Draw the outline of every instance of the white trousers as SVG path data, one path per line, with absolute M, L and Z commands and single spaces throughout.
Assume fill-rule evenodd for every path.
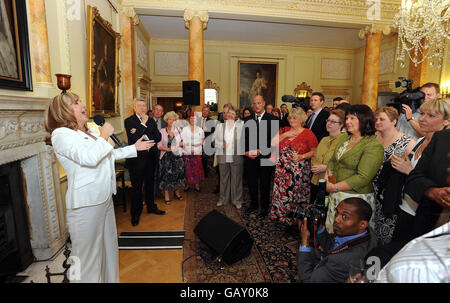
M 80 280 L 72 280 L 71 283 L 75 282 L 88 283 L 119 283 L 118 242 L 115 216 L 112 196 L 106 202 L 98 205 L 67 210 L 67 218 L 70 236 L 72 243 L 72 249 L 71 256 L 77 257 L 80 262 Z

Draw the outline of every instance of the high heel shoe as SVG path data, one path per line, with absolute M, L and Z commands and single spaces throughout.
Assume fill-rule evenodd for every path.
M 171 200 L 170 199 L 168 200 L 165 199 L 165 201 L 166 205 L 170 205 L 171 204 Z
M 175 198 L 177 198 L 179 200 L 183 200 L 183 197 L 180 195 L 176 193 L 174 193 Z

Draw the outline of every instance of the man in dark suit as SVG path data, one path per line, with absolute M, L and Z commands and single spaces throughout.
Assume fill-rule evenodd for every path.
M 404 190 L 413 200 L 418 202 L 419 205 L 416 211 L 416 215 L 414 219 L 414 224 L 412 238 L 420 236 L 430 231 L 434 228 L 439 217 L 442 211 L 450 208 L 450 184 L 447 183 L 447 170 L 450 166 L 450 158 L 447 157 L 450 150 L 450 128 L 434 133 L 430 142 L 423 152 L 421 157 L 414 169 L 408 176 Z
M 243 127 L 245 142 L 245 154 L 247 163 L 248 175 L 248 184 L 251 201 L 246 211 L 249 213 L 255 211 L 260 206 L 259 216 L 264 217 L 268 214 L 270 204 L 270 193 L 272 172 L 274 168 L 273 164 L 269 159 L 271 155 L 271 141 L 278 131 L 279 127 L 277 118 L 265 112 L 265 102 L 262 96 L 258 95 L 252 99 L 252 105 L 254 113 L 245 120 L 244 129 Z M 258 199 L 260 193 L 261 195 L 261 200 Z
M 310 105 L 313 111 L 309 117 L 306 122 L 306 128 L 310 129 L 315 135 L 319 143 L 323 137 L 330 135 L 329 134 L 326 129 L 326 121 L 330 115 L 328 111 L 323 110 L 323 106 L 325 99 L 323 94 L 319 92 L 314 92 L 310 99 Z
M 364 260 L 367 253 L 377 245 L 377 240 L 376 236 L 368 227 L 372 212 L 370 205 L 361 198 L 353 197 L 344 200 L 340 202 L 336 210 L 333 227 L 335 235 L 329 234 L 323 226 L 319 228 L 316 234 L 316 239 L 317 247 L 309 247 L 311 235 L 307 227 L 307 220 L 299 221 L 299 226 L 301 238 L 301 244 L 298 254 L 298 272 L 301 282 L 312 283 L 344 283 L 349 277 L 350 264 L 356 267 L 361 267 L 360 262 Z
M 288 109 L 286 104 L 282 104 L 280 107 L 281 114 L 280 121 L 280 127 L 282 128 L 290 125 L 288 121 L 289 110 Z
M 211 146 L 211 142 L 212 138 L 208 138 L 214 133 L 215 129 L 216 128 L 212 125 L 215 125 L 215 120 L 214 120 L 209 117 L 210 111 L 210 107 L 205 105 L 202 109 L 202 117 L 201 119 L 197 119 L 197 126 L 201 128 L 204 132 L 205 138 L 205 146 L 207 145 Z M 202 158 L 202 163 L 204 171 L 205 178 L 209 177 L 208 176 L 208 164 L 209 158 L 212 156 L 205 153 L 205 148 L 203 149 Z
M 163 120 L 164 110 L 163 106 L 159 104 L 156 104 L 153 109 L 153 119 L 155 122 L 159 131 L 163 128 L 167 127 L 167 122 Z
M 156 145 L 147 151 L 141 151 L 137 153 L 137 157 L 128 159 L 126 163 L 129 170 L 132 187 L 131 222 L 133 226 L 138 226 L 143 207 L 142 200 L 142 187 L 144 184 L 145 190 L 145 199 L 147 206 L 147 212 L 162 215 L 166 213 L 158 209 L 154 201 L 154 174 L 156 163 L 156 155 L 157 149 Z M 129 145 L 136 144 L 134 143 L 144 135 L 144 140 L 152 140 L 156 143 L 161 140 L 161 135 L 154 120 L 148 117 L 146 101 L 142 99 L 135 99 L 134 114 L 125 120 L 125 127 Z
M 152 118 L 155 122 L 159 131 L 162 129 L 167 127 L 167 122 L 163 120 L 164 112 L 164 108 L 161 104 L 156 104 L 153 109 L 151 120 Z M 158 188 L 159 165 L 160 155 L 160 151 L 158 148 L 155 153 L 156 161 L 155 170 L 154 168 L 155 174 L 154 180 L 155 178 L 154 187 L 154 192 L 157 196 L 159 192 L 160 192 Z

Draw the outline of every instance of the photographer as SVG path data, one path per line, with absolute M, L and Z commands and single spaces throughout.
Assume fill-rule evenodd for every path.
M 402 104 L 402 111 L 398 119 L 397 128 L 399 131 L 417 138 L 423 137 L 425 134 L 420 128 L 418 121 L 420 114 L 419 108 L 421 104 L 434 99 L 440 98 L 440 88 L 438 84 L 429 82 L 423 85 L 420 89 L 421 92 L 425 94 L 424 98 L 420 100 L 420 104 L 417 105 L 417 108 L 414 108 L 415 107 L 413 103 L 411 104 L 413 108 L 407 104 Z
M 328 233 L 322 223 L 319 227 L 314 240 L 316 249 L 309 246 L 311 233 L 307 226 L 307 219 L 298 222 L 301 238 L 301 244 L 298 255 L 298 270 L 300 281 L 307 283 L 327 283 L 331 282 L 344 283 L 349 276 L 350 266 L 358 266 L 365 256 L 372 248 L 376 247 L 377 242 L 376 237 L 372 231 L 368 227 L 370 219 L 372 215 L 372 210 L 368 203 L 361 198 L 354 197 L 343 200 L 337 207 L 333 226 L 336 237 Z

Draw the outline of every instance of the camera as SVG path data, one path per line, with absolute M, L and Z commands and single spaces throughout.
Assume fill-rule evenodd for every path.
M 326 197 L 328 196 L 328 192 L 326 190 L 326 179 L 319 179 L 319 187 L 317 195 L 315 200 L 313 204 L 308 204 L 305 206 L 299 206 L 295 211 L 295 217 L 302 221 L 307 217 L 307 226 L 310 233 L 314 236 L 314 225 L 316 224 L 318 228 L 318 226 L 325 223 L 326 218 L 328 209 L 325 203 Z
M 421 92 L 419 87 L 412 89 L 413 80 L 409 80 L 402 77 L 398 77 L 400 81 L 396 81 L 395 84 L 396 87 L 403 87 L 406 89 L 401 93 L 394 100 L 394 104 L 390 104 L 390 106 L 394 106 L 401 114 L 402 110 L 401 104 L 405 104 L 409 106 L 414 111 L 420 107 L 420 101 L 425 97 L 425 93 Z
M 399 77 L 399 80 L 401 81 L 397 81 L 395 82 L 395 86 L 396 88 L 401 87 L 403 87 L 411 91 L 412 87 L 413 80 L 409 80 L 404 78 L 405 77 Z
M 291 95 L 283 95 L 282 97 L 282 101 L 288 103 L 293 103 L 291 108 L 295 108 L 300 107 L 306 112 L 309 105 L 309 102 L 310 98 L 308 97 L 295 97 Z

